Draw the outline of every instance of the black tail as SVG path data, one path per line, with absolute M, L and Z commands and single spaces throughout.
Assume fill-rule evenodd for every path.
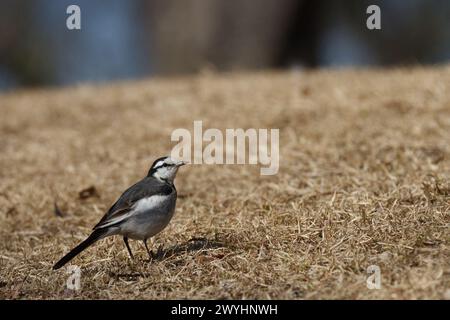
M 77 255 L 91 245 L 104 236 L 106 232 L 106 230 L 99 229 L 92 232 L 92 233 L 89 237 L 78 245 L 62 258 L 53 266 L 53 270 L 56 270 L 62 267 Z

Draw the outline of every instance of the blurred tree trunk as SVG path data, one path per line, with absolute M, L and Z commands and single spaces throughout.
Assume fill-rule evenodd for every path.
M 157 73 L 196 72 L 204 66 L 211 65 L 219 70 L 236 69 L 252 69 L 277 65 L 279 57 L 284 49 L 283 40 L 287 31 L 292 23 L 293 13 L 297 12 L 299 5 L 304 1 L 288 0 L 261 0 L 257 1 L 249 0 L 199 0 L 187 1 L 165 0 L 156 0 L 147 3 L 147 9 L 150 14 L 148 29 L 150 33 L 155 65 Z

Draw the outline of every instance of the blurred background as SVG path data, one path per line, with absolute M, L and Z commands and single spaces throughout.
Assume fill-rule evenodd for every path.
M 450 59 L 450 0 L 387 0 L 383 1 L 347 0 L 113 0 L 106 1 L 96 0 L 0 0 L 0 91 L 29 87 L 70 85 L 85 82 L 102 82 L 164 75 L 177 75 L 201 72 L 206 69 L 216 71 L 360 66 L 384 66 L 447 63 Z M 81 9 L 81 30 L 68 30 L 66 26 L 66 7 L 76 3 Z M 381 30 L 366 29 L 367 6 L 377 4 L 381 9 Z

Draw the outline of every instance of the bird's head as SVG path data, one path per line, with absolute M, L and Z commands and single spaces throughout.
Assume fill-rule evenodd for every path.
M 179 167 L 186 164 L 186 162 L 177 160 L 167 156 L 168 157 L 162 157 L 155 160 L 150 169 L 148 173 L 148 177 L 152 176 L 160 180 L 168 182 L 173 183 Z

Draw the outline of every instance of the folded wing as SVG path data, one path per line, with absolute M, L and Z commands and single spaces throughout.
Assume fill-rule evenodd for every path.
M 139 200 L 153 198 L 153 196 L 165 196 L 169 195 L 173 192 L 176 192 L 175 188 L 152 177 L 146 177 L 126 190 L 112 206 L 93 229 L 98 229 L 112 226 L 125 220 L 132 214 L 136 204 Z

